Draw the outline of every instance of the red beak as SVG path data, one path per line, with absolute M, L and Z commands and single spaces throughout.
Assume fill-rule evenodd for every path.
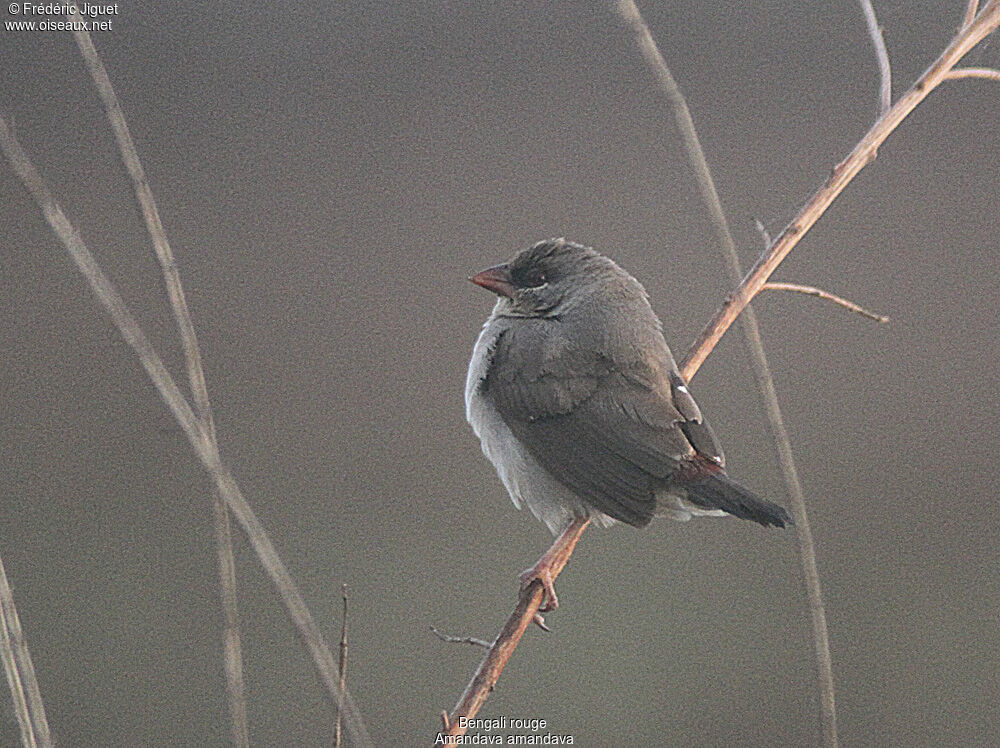
M 504 264 L 489 268 L 469 278 L 470 281 L 477 285 L 487 289 L 501 296 L 511 298 L 515 291 L 508 266 Z

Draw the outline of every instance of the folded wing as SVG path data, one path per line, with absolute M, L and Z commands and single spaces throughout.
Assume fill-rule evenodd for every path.
M 552 338 L 532 333 L 530 326 L 506 331 L 496 342 L 482 387 L 483 394 L 490 398 L 512 432 L 547 471 L 596 509 L 623 522 L 639 526 L 649 524 L 656 507 L 656 495 L 696 453 L 721 467 L 722 454 L 696 405 L 674 369 L 667 379 L 639 360 L 623 366 L 591 352 L 553 344 Z M 517 335 L 517 360 L 511 357 L 513 337 Z

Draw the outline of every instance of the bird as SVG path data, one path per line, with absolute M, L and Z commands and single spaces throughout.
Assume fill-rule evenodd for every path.
M 516 253 L 509 261 L 474 274 L 469 280 L 499 297 L 475 343 L 465 383 L 466 417 L 517 508 L 525 507 L 559 539 L 539 561 L 520 575 L 522 588 L 539 579 L 543 592 L 540 613 L 559 606 L 552 578 L 562 540 L 572 546 L 589 520 L 606 527 L 617 522 L 643 528 L 657 515 L 684 521 L 700 516 L 734 516 L 781 529 L 793 523 L 785 509 L 752 493 L 726 476 L 724 452 L 676 365 L 643 285 L 611 259 L 589 247 L 560 238 L 540 241 Z

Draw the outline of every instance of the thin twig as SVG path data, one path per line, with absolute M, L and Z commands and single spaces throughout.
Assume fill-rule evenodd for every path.
M 346 674 L 348 650 L 347 636 L 348 618 L 348 587 L 345 582 L 342 586 L 342 601 L 343 601 L 341 634 L 339 645 L 339 663 L 340 685 L 342 692 L 346 687 Z M 338 708 L 335 729 L 335 748 L 341 748 L 342 734 L 342 723 L 339 709 Z
M 755 220 L 755 225 L 758 231 L 761 235 L 765 246 L 765 251 L 770 248 L 770 247 L 773 242 L 770 233 L 763 223 L 759 219 Z
M 76 42 L 104 106 L 143 215 L 158 260 L 182 345 L 195 408 L 209 439 L 216 443 L 216 432 L 196 334 L 172 250 L 166 236 L 150 186 L 119 102 L 107 72 L 86 30 L 79 28 L 73 32 Z M 216 491 L 213 497 L 213 524 L 219 568 L 220 594 L 223 612 L 223 650 L 233 743 L 238 748 L 249 748 L 249 738 L 232 534 L 229 516 L 222 499 Z M 73 4 L 68 17 L 73 21 L 79 14 Z
M 336 662 L 286 567 L 229 470 L 223 465 L 217 449 L 117 290 L 100 267 L 77 231 L 54 198 L 35 167 L 8 127 L 6 120 L 0 115 L 0 145 L 17 175 L 40 208 L 47 222 L 66 249 L 124 339 L 133 350 L 162 398 L 187 437 L 195 453 L 209 474 L 228 508 L 242 528 L 268 576 L 279 594 L 300 637 L 310 652 L 318 675 L 335 703 L 344 715 L 346 732 L 356 746 L 373 746 L 358 709 L 348 691 L 340 689 Z
M 806 285 L 784 282 L 768 281 L 763 285 L 761 290 L 777 290 L 795 292 L 818 297 L 830 301 L 867 318 L 882 323 L 889 323 L 890 317 L 874 313 L 844 298 L 818 288 Z
M 488 649 L 491 647 L 491 643 L 479 638 L 468 636 L 457 636 L 445 634 L 441 632 L 434 626 L 428 627 L 432 633 L 443 642 L 450 643 L 458 643 L 467 644 Z
M 740 320 L 771 428 L 796 523 L 800 560 L 807 589 L 807 596 L 813 620 L 813 638 L 816 655 L 821 706 L 821 723 L 825 746 L 834 748 L 838 742 L 836 723 L 835 692 L 826 621 L 810 526 L 803 492 L 798 479 L 789 437 L 785 429 L 773 379 L 763 346 L 757 319 L 752 307 L 747 306 Z M 703 201 L 708 209 L 732 286 L 737 285 L 742 275 L 738 254 L 703 150 L 684 98 L 633 0 L 620 0 L 619 10 L 632 30 L 648 64 L 661 84 L 662 91 L 675 108 L 675 118 L 682 125 L 684 142 L 689 162 L 694 172 Z M 770 238 L 760 223 L 766 244 L 771 245 Z
M 956 68 L 949 71 L 946 77 L 953 80 L 968 78 L 982 78 L 1000 81 L 1000 70 L 991 68 L 979 67 L 969 67 L 967 68 Z
M 869 36 L 875 49 L 880 75 L 880 104 L 879 117 L 884 116 L 891 107 L 892 90 L 891 85 L 891 72 L 890 63 L 882 31 L 878 23 L 871 0 L 858 0 L 865 16 Z
M 836 167 L 828 182 L 810 199 L 768 252 L 751 270 L 692 346 L 681 365 L 681 375 L 690 380 L 729 327 L 788 253 L 870 159 L 873 152 L 926 95 L 943 80 L 945 73 L 1000 23 L 1000 0 L 991 0 L 972 28 L 963 30 L 908 92 L 878 121 L 844 161 Z M 452 714 L 451 728 L 446 734 L 455 734 L 456 715 L 473 716 L 479 709 L 536 613 L 542 597 L 541 584 L 534 583 L 522 591 L 518 605 L 510 616 Z M 553 570 L 553 579 L 558 575 L 561 568 Z
M 978 12 L 978 0 L 969 0 L 964 16 L 961 29 L 963 30 L 973 22 Z
M 855 312 L 875 321 L 886 323 L 890 321 L 889 317 L 873 313 L 850 301 L 831 293 L 815 287 L 799 284 L 769 281 L 762 286 L 762 290 L 779 290 L 796 292 L 811 295 L 831 301 L 842 306 L 850 311 Z M 755 223 L 758 231 L 761 235 L 764 243 L 765 252 L 769 250 L 773 242 L 768 230 L 760 220 L 756 220 Z
M 0 647 L 6 675 L 20 729 L 24 748 L 52 748 L 52 740 L 41 695 L 29 650 L 23 633 L 4 565 L 0 559 Z
M 680 365 L 681 375 L 689 381 L 725 332 L 784 259 L 842 191 L 869 162 L 877 149 L 921 101 L 947 77 L 948 72 L 974 47 L 1000 24 L 1000 0 L 990 0 L 972 23 L 962 30 L 933 63 L 883 117 L 879 118 L 847 157 L 835 167 L 823 186 L 812 196 L 774 242 L 768 252 L 760 258 L 706 326 Z

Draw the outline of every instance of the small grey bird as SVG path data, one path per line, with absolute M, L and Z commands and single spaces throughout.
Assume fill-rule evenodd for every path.
M 605 526 L 617 521 L 643 528 L 656 514 L 687 521 L 693 516 L 733 516 L 780 528 L 792 523 L 786 511 L 731 481 L 724 471 L 724 455 L 680 373 L 663 336 L 661 326 L 640 283 L 611 260 L 590 248 L 560 239 L 540 242 L 516 254 L 510 261 L 480 272 L 469 280 L 497 294 L 499 298 L 474 347 L 465 387 L 466 416 L 518 509 L 524 505 L 556 535 L 569 533 L 589 518 Z M 559 605 L 550 575 L 554 557 L 545 557 L 521 575 L 523 585 L 539 578 L 544 588 L 543 612 Z

